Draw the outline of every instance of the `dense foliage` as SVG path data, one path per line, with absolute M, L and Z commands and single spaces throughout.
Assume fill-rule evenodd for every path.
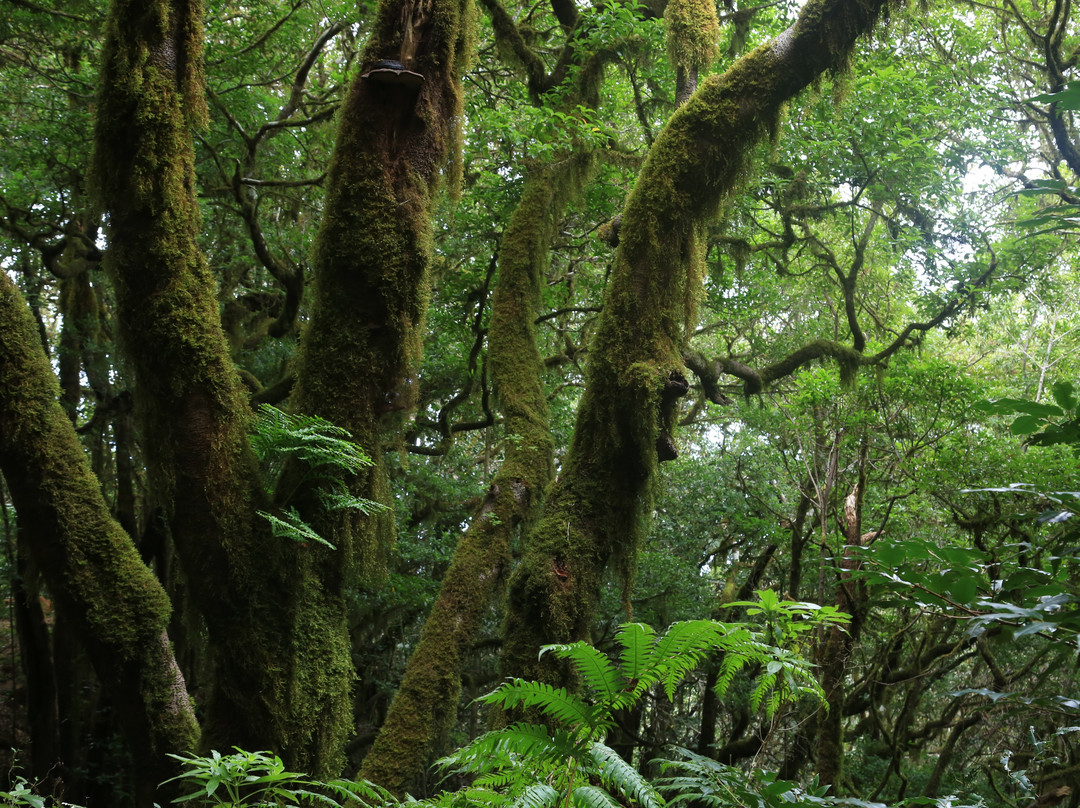
M 876 0 L 513 2 L 506 0 L 260 0 L 8 2 L 0 21 L 0 484 L 6 612 L 0 659 L 0 799 L 14 805 L 245 805 L 736 806 L 910 804 L 1080 806 L 1080 548 L 1080 27 L 1071 1 L 901 4 Z

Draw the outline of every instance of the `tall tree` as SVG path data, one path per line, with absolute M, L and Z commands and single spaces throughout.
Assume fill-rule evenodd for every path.
M 797 23 L 772 42 L 741 58 L 724 75 L 707 78 L 657 137 L 623 213 L 620 241 L 588 367 L 585 393 L 579 408 L 573 441 L 540 523 L 530 536 L 526 554 L 512 577 L 504 659 L 507 673 L 532 678 L 563 678 L 536 654 L 541 645 L 587 638 L 610 562 L 630 568 L 649 513 L 656 463 L 672 456 L 676 402 L 687 390 L 682 354 L 699 290 L 702 255 L 701 230 L 734 187 L 752 147 L 776 125 L 781 106 L 825 71 L 845 66 L 858 37 L 873 26 L 887 4 L 875 2 L 811 2 L 802 10 Z

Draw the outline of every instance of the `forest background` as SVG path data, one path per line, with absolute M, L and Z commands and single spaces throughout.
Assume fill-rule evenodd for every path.
M 871 0 L 499 3 L 444 0 L 196 2 L 4 2 L 0 31 L 0 463 L 7 615 L 1 728 L 9 792 L 86 805 L 150 805 L 176 795 L 177 754 L 266 750 L 317 779 L 359 775 L 399 795 L 453 794 L 470 776 L 441 777 L 430 761 L 465 745 L 452 766 L 499 770 L 484 796 L 523 805 L 661 805 L 664 798 L 714 806 L 826 799 L 1002 805 L 1078 803 L 1076 557 L 1080 269 L 1078 262 L 1080 35 L 1070 0 L 902 5 Z M 701 649 L 662 647 L 674 673 L 647 677 L 651 631 L 693 634 Z M 578 646 L 540 655 L 541 647 L 578 640 L 621 662 L 621 675 Z M 480 700 L 510 676 L 537 689 Z M 546 731 L 527 728 L 546 709 Z

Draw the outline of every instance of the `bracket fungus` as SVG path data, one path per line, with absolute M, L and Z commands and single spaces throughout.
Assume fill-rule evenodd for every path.
M 383 84 L 403 86 L 412 89 L 418 89 L 424 81 L 424 75 L 408 69 L 399 61 L 390 59 L 377 60 L 362 76 L 363 79 Z

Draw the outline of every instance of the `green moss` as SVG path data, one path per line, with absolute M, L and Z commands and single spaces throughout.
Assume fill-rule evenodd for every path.
M 844 63 L 858 34 L 870 28 L 882 4 L 860 0 L 811 0 L 792 33 L 745 56 L 723 75 L 709 77 L 672 118 L 654 143 L 623 213 L 620 242 L 593 345 L 573 440 L 543 516 L 530 537 L 527 552 L 511 581 L 503 672 L 559 682 L 566 673 L 535 660 L 539 645 L 588 638 L 602 578 L 612 560 L 628 571 L 651 509 L 651 491 L 656 468 L 656 441 L 670 424 L 671 412 L 661 418 L 664 387 L 683 370 L 682 350 L 693 315 L 701 269 L 700 227 L 716 215 L 727 195 L 737 186 L 752 147 L 775 130 L 784 103 L 816 76 Z
M 670 0 L 664 12 L 668 50 L 673 63 L 680 66 L 707 67 L 718 57 L 720 32 L 715 3 L 710 0 Z
M 407 791 L 455 717 L 460 688 L 460 661 L 502 583 L 510 556 L 510 538 L 536 518 L 553 475 L 553 445 L 534 323 L 539 314 L 549 246 L 568 199 L 580 190 L 592 166 L 591 156 L 577 155 L 550 165 L 530 165 L 522 197 L 512 216 L 501 242 L 489 333 L 489 364 L 508 441 L 505 455 L 480 512 L 461 539 L 383 727 L 360 773 L 399 794 Z
M 168 645 L 162 641 L 171 606 L 156 576 L 143 564 L 130 537 L 111 517 L 89 462 L 59 401 L 59 386 L 40 344 L 35 322 L 6 274 L 0 273 L 0 406 L 0 464 L 35 562 L 52 594 L 75 623 L 98 674 L 114 701 L 137 758 L 150 778 L 164 769 L 166 752 L 183 752 L 196 743 L 198 731 L 184 685 Z

